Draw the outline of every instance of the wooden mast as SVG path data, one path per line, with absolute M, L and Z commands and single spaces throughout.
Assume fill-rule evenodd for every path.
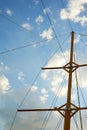
M 48 67 L 42 68 L 43 70 L 52 69 L 63 69 L 68 72 L 69 76 L 68 77 L 68 87 L 67 96 L 67 100 L 65 104 L 59 107 L 50 108 L 46 109 L 42 108 L 44 109 L 19 109 L 16 111 L 21 112 L 30 112 L 34 111 L 32 112 L 37 111 L 58 111 L 64 118 L 64 130 L 70 130 L 71 118 L 74 114 L 75 114 L 80 110 L 87 110 L 87 107 L 79 107 L 71 103 L 71 99 L 72 83 L 72 74 L 77 68 L 87 66 L 87 64 L 84 64 L 80 65 L 76 64 L 73 60 L 73 56 L 74 40 L 74 33 L 72 30 L 71 35 L 71 42 L 70 55 L 70 59 L 69 63 L 68 63 L 65 65 L 61 67 Z
M 64 130 L 70 130 L 70 126 L 71 114 L 71 96 L 72 82 L 72 78 L 73 66 L 72 68 L 73 64 L 73 51 L 74 37 L 74 32 L 72 32 L 71 35 L 71 44 L 70 57 L 69 69 L 68 74 L 69 72 L 68 83 L 68 89 L 67 98 L 66 109 L 64 121 Z

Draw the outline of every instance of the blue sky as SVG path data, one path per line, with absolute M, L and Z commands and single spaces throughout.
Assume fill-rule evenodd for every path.
M 46 130 L 50 130 L 57 129 L 57 124 L 61 118 L 61 115 L 57 112 L 52 112 L 48 122 L 46 125 L 46 112 L 22 113 L 18 113 L 17 110 L 20 105 L 20 108 L 48 108 L 62 105 L 66 103 L 67 87 L 67 81 L 68 77 L 67 73 L 63 70 L 45 71 L 40 68 L 47 66 L 62 66 L 69 62 L 69 55 L 71 32 L 74 31 L 75 33 L 74 46 L 74 53 L 76 57 L 76 61 L 78 64 L 87 63 L 87 42 L 86 44 L 87 38 L 87 0 L 55 0 L 0 0 L 0 130 L 37 130 L 41 129 Z M 84 102 L 82 94 L 86 102 L 87 98 L 87 78 L 86 80 L 87 74 L 87 70 L 85 66 L 84 68 L 78 69 L 78 78 L 80 89 L 80 95 L 81 105 L 83 106 L 87 105 Z M 72 98 L 72 102 L 77 105 L 77 96 L 76 87 L 75 76 L 73 73 Z M 82 117 L 84 124 L 84 130 L 86 130 L 86 126 L 87 120 L 86 122 L 87 113 L 83 111 Z M 75 122 L 73 120 L 71 126 L 72 124 L 71 130 L 74 128 L 76 130 Z M 59 130 L 63 129 L 63 123 L 61 123 Z M 79 125 L 78 117 L 78 113 L 76 118 Z

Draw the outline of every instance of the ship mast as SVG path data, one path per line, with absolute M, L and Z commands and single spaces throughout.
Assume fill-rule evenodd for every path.
M 69 67 L 68 74 L 69 72 L 68 83 L 68 89 L 67 98 L 66 109 L 64 121 L 64 130 L 70 130 L 70 123 L 71 119 L 70 121 L 71 117 L 71 110 L 70 112 L 71 108 L 71 95 L 72 83 L 72 79 L 73 65 L 73 51 L 74 37 L 74 32 L 72 32 L 71 37 L 71 44 L 70 57 L 70 63 L 68 63 Z
M 65 65 L 61 67 L 48 67 L 42 68 L 43 70 L 52 69 L 63 69 L 68 72 L 69 76 L 68 74 L 68 87 L 67 96 L 67 100 L 65 104 L 59 107 L 50 108 L 46 109 L 42 108 L 44 109 L 19 109 L 16 111 L 20 112 L 24 112 L 39 111 L 58 111 L 64 118 L 64 130 L 70 130 L 71 118 L 74 114 L 76 114 L 79 110 L 83 110 L 87 109 L 87 107 L 79 107 L 71 103 L 71 99 L 72 83 L 72 75 L 75 70 L 80 67 L 87 66 L 87 64 L 81 64 L 83 65 L 76 64 L 73 60 L 74 40 L 74 33 L 72 30 L 71 35 L 71 43 L 70 54 L 70 58 L 69 63 L 68 63 Z

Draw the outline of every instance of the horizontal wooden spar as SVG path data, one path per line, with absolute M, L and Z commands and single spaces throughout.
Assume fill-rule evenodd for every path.
M 56 108 L 52 108 L 48 109 L 50 108 L 46 109 L 20 109 L 16 110 L 19 112 L 23 112 L 36 111 L 40 111 L 38 112 L 43 111 L 68 111 L 66 110 L 70 111 L 74 111 L 77 110 L 75 111 L 83 110 L 87 109 L 87 107 L 83 107 L 79 108 L 79 107 L 68 109 L 64 108 L 60 108 L 54 107 Z
M 49 109 L 19 109 L 16 111 L 21 112 L 34 111 L 58 111 L 60 109 L 56 108 L 51 108 Z M 61 109 L 61 111 L 64 111 L 64 109 Z
M 81 64 L 83 65 L 78 65 L 78 67 L 82 67 L 87 66 L 87 64 Z
M 51 69 L 64 69 L 64 67 L 44 67 L 46 68 L 41 68 L 42 70 Z
M 77 65 L 79 64 L 72 65 L 71 67 L 66 65 L 68 65 L 67 63 L 65 66 L 59 67 L 44 67 L 40 68 L 43 70 L 52 69 L 60 69 L 71 68 L 75 68 L 78 67 L 76 68 L 81 67 L 87 66 L 87 64 Z

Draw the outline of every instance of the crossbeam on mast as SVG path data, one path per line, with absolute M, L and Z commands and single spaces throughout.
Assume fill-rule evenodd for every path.
M 57 108 L 59 107 L 53 107 L 55 108 L 52 108 L 48 109 L 50 108 L 42 109 L 44 108 L 40 109 L 19 109 L 16 111 L 21 112 L 33 112 L 40 111 L 38 112 L 45 111 L 67 111 L 67 109 L 65 108 L 59 108 L 61 107 Z M 82 110 L 86 110 L 87 108 L 87 107 L 79 107 L 81 108 L 78 107 L 76 108 L 72 108 L 68 111 L 73 111 L 78 110 L 76 111 Z
M 67 64 L 61 67 L 43 67 L 42 70 L 50 70 L 55 69 L 53 70 L 60 69 L 65 69 L 63 70 L 68 69 L 70 68 L 70 63 Z M 80 67 L 84 67 L 87 66 L 87 64 L 77 64 L 73 62 L 74 64 L 75 65 L 71 66 L 71 68 L 76 68 L 76 69 Z

